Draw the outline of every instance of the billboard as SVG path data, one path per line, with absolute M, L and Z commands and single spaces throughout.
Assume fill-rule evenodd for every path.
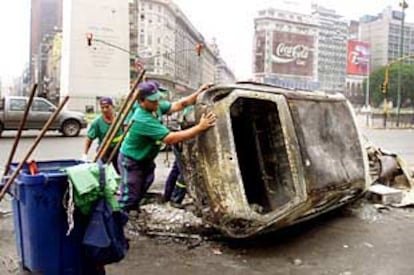
M 265 55 L 266 31 L 258 31 L 257 33 L 256 31 L 256 36 L 255 43 L 256 41 L 255 50 L 254 73 L 263 73 L 265 68 L 264 69 Z
M 369 57 L 370 53 L 369 44 L 361 41 L 351 40 L 348 42 L 348 46 L 347 69 L 347 74 L 356 75 L 367 75 L 369 68 Z
M 273 31 L 271 60 L 272 64 L 271 67 L 272 73 L 278 74 L 304 76 L 313 77 L 314 71 L 314 56 L 315 40 L 314 36 L 287 32 Z

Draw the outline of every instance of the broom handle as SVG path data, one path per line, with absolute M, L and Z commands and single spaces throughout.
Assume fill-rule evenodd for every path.
M 116 153 L 119 149 L 122 143 L 131 127 L 134 121 L 135 120 L 131 120 L 131 121 L 128 125 L 123 134 L 120 141 L 116 144 L 111 153 L 107 161 L 107 163 L 111 163 L 112 159 L 114 158 Z
M 5 167 L 4 174 L 5 175 L 7 175 L 9 171 L 9 167 L 14 157 L 18 144 L 20 140 L 23 129 L 25 124 L 32 104 L 35 94 L 37 87 L 37 83 L 35 83 L 32 88 L 31 91 L 28 102 L 25 109 L 24 114 L 19 126 L 18 131 L 16 136 L 7 162 Z

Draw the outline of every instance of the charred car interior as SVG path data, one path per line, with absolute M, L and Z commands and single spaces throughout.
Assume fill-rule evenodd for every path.
M 233 135 L 238 162 L 242 178 L 243 185 L 249 205 L 256 205 L 255 210 L 261 213 L 267 213 L 277 209 L 290 201 L 294 197 L 294 192 L 289 161 L 280 120 L 276 104 L 269 101 L 246 98 L 239 98 L 234 102 L 230 108 L 230 112 Z

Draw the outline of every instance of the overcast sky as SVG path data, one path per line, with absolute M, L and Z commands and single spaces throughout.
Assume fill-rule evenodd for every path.
M 279 0 L 210 0 L 206 1 L 196 0 L 174 0 L 180 7 L 200 33 L 209 41 L 214 37 L 218 43 L 222 56 L 239 79 L 245 79 L 251 75 L 252 53 L 253 19 L 259 9 L 270 7 L 280 7 L 280 4 L 275 4 Z M 30 0 L 0 0 L 0 33 L 1 37 L 0 50 L 0 75 L 3 82 L 8 83 L 12 78 L 19 75 L 28 61 L 29 51 L 29 38 Z M 390 5 L 396 9 L 400 0 L 318 0 L 319 4 L 335 9 L 338 13 L 349 19 L 356 19 L 365 14 L 377 14 L 385 7 Z M 414 22 L 414 3 L 407 10 L 407 22 Z M 290 0 L 302 3 L 302 9 L 309 8 L 312 0 Z

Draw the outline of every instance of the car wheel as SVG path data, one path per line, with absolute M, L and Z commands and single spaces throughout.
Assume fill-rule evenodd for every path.
M 62 132 L 64 136 L 71 137 L 75 137 L 79 135 L 81 129 L 80 124 L 80 123 L 75 120 L 68 120 L 63 123 L 61 131 Z
M 4 129 L 3 123 L 0 122 L 0 138 L 2 134 L 2 133 Z

